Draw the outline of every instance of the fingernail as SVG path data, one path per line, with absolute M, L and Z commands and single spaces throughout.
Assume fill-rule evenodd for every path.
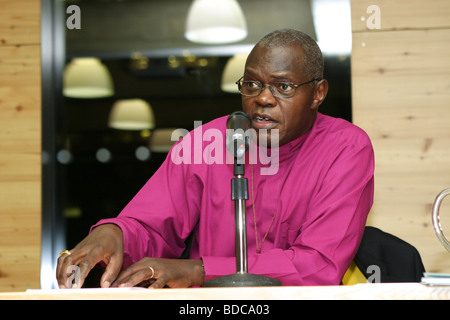
M 105 288 L 109 288 L 111 285 L 112 284 L 108 281 L 103 281 L 103 287 Z

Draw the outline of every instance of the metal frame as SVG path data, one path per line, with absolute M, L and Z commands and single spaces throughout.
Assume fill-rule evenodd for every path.
M 60 192 L 58 188 L 58 168 L 56 159 L 58 124 L 57 120 L 62 112 L 62 79 L 65 57 L 64 1 L 54 0 L 41 0 L 41 71 L 42 93 L 42 206 L 41 251 L 41 261 L 40 280 L 42 289 L 49 289 L 57 287 L 55 272 L 58 253 L 65 248 L 65 234 L 64 221 L 62 216 Z

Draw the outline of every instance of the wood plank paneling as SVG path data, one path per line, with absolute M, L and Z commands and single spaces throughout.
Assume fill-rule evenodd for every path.
M 18 1 L 0 0 L 0 291 L 21 291 L 31 288 L 40 288 L 41 199 L 41 89 L 39 29 L 40 19 L 40 1 L 32 0 Z
M 0 45 L 27 44 L 40 44 L 40 22 L 39 18 L 40 10 L 40 0 L 0 0 Z
M 450 272 L 450 257 L 435 236 L 431 221 L 432 204 L 437 194 L 443 189 L 450 188 L 450 1 L 408 1 L 397 0 L 393 1 L 352 1 L 353 40 L 352 63 L 352 93 L 354 122 L 366 131 L 372 139 L 376 155 L 375 188 L 375 202 L 367 224 L 376 226 L 413 244 L 420 252 L 427 271 Z M 381 11 L 381 30 L 370 30 L 359 26 L 361 14 L 371 4 L 379 4 Z M 441 216 L 450 215 L 450 200 L 448 206 L 442 206 Z M 450 236 L 450 226 L 443 223 L 446 233 Z
M 5 181 L 25 180 L 29 178 L 40 179 L 40 155 L 41 151 L 40 130 L 41 109 L 40 104 L 41 97 L 40 84 L 40 47 L 36 45 L 28 46 L 0 46 L 0 137 L 0 180 Z
M 450 14 L 449 0 L 351 0 L 352 20 L 352 30 L 355 32 L 368 30 L 366 25 L 367 19 L 372 13 L 367 13 L 367 8 L 372 5 L 376 5 L 380 8 L 381 20 L 381 30 L 418 29 L 427 29 L 444 28 L 448 27 Z

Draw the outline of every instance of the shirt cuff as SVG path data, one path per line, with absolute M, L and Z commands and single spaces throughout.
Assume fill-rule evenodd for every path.
M 204 267 L 205 275 L 205 281 L 215 278 L 227 275 L 236 273 L 236 257 L 219 257 L 203 256 L 202 258 Z

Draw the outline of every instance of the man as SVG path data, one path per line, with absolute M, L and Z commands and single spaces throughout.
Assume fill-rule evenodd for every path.
M 328 83 L 323 78 L 323 62 L 321 52 L 314 40 L 302 32 L 284 28 L 265 36 L 254 48 L 247 59 L 243 77 L 238 82 L 242 97 L 243 110 L 249 115 L 260 141 L 272 141 L 274 134 L 278 132 L 279 144 L 276 174 L 262 175 L 262 169 L 268 164 L 245 162 L 245 175 L 249 181 L 249 199 L 246 204 L 248 267 L 249 273 L 259 274 L 279 279 L 283 285 L 338 285 L 357 251 L 373 199 L 373 182 L 374 156 L 370 140 L 362 130 L 344 120 L 332 118 L 317 112 L 327 93 Z M 164 163 L 116 218 L 103 220 L 93 228 L 89 236 L 73 249 L 62 254 L 58 260 L 57 277 L 61 288 L 70 287 L 68 267 L 78 264 L 82 281 L 96 264 L 102 263 L 107 266 L 101 280 L 101 286 L 133 286 L 149 280 L 152 288 L 201 286 L 206 280 L 236 272 L 234 205 L 230 195 L 230 181 L 233 177 L 233 165 L 218 161 L 211 163 L 173 163 L 171 154 L 180 149 L 174 147 Z M 182 141 L 193 141 L 198 131 L 218 130 L 225 136 L 226 116 L 212 121 L 194 130 Z M 185 248 L 185 241 L 192 232 L 193 238 L 189 259 L 178 259 Z M 205 151 L 212 142 L 203 140 L 200 145 L 192 143 L 192 152 Z

